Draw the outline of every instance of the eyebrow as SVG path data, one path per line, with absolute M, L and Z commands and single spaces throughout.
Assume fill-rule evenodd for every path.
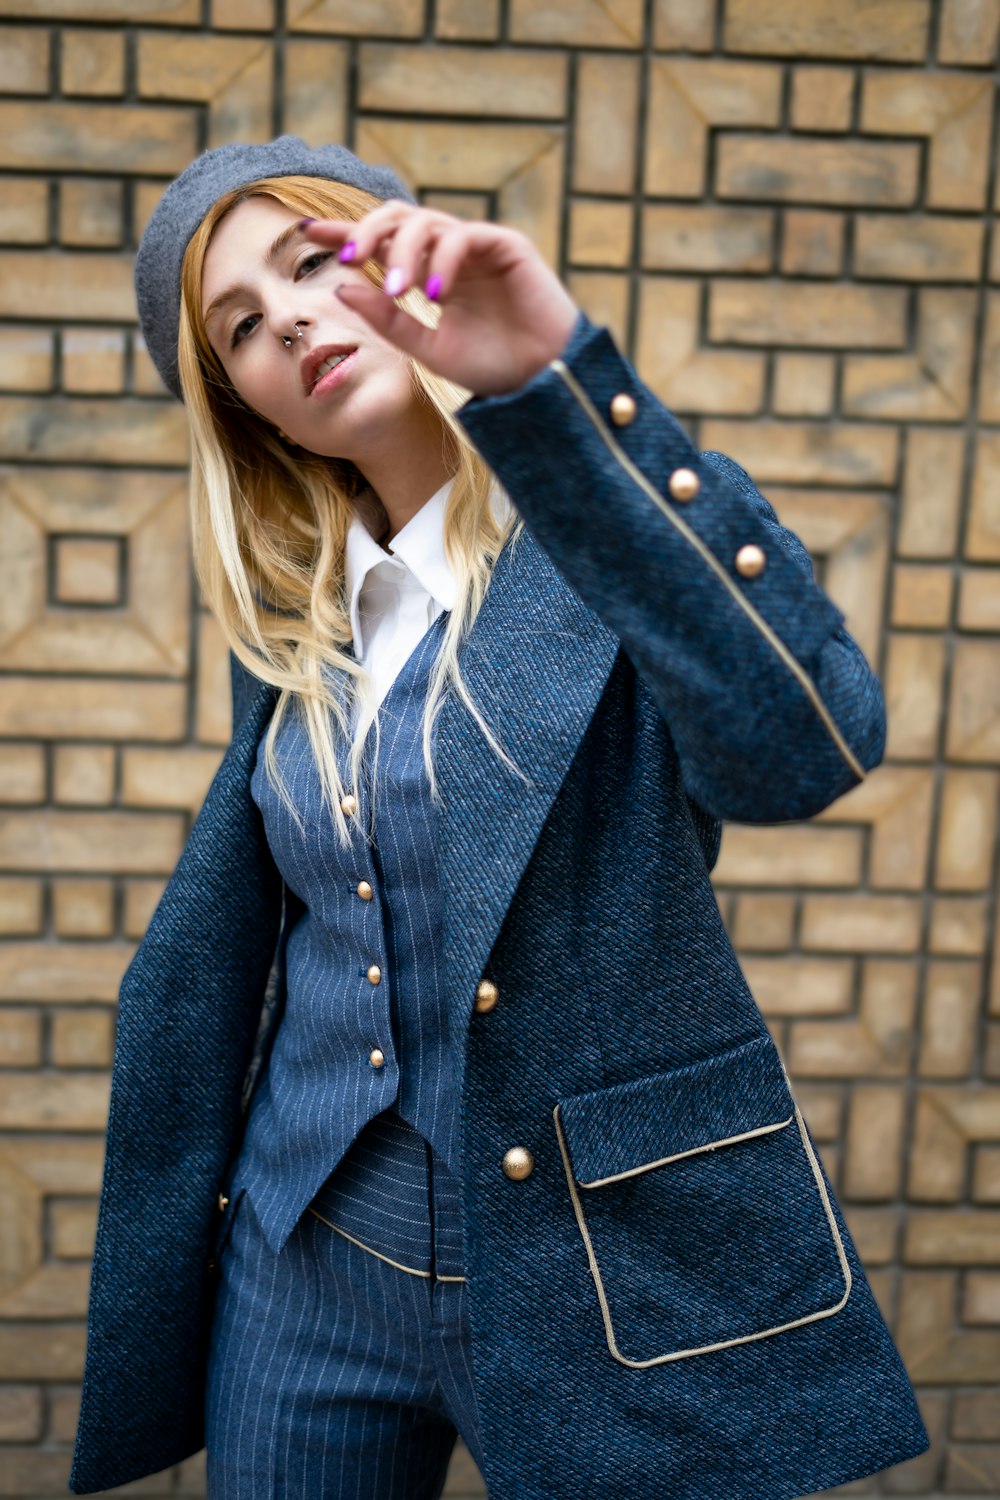
M 215 315 L 243 296 L 250 294 L 250 289 L 244 284 L 234 284 L 215 297 L 204 313 L 203 319 L 206 326 Z M 273 267 L 284 253 L 292 239 L 299 235 L 299 226 L 297 220 L 277 236 L 268 249 L 264 258 L 265 267 Z

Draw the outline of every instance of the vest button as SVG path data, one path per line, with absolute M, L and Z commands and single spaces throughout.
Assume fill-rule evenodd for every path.
M 361 880 L 357 886 L 357 893 L 359 897 L 366 901 L 370 901 L 373 896 L 373 889 L 370 883 L 365 880 Z
M 482 979 L 477 987 L 474 1005 L 475 1010 L 479 1013 L 487 1013 L 493 1009 L 499 999 L 499 991 L 495 983 L 487 979 Z
M 534 1169 L 534 1159 L 531 1153 L 525 1147 L 517 1146 L 509 1149 L 504 1155 L 502 1161 L 502 1168 L 506 1176 L 512 1180 L 519 1181 L 528 1177 Z
M 735 558 L 735 565 L 738 572 L 745 577 L 756 577 L 764 570 L 766 559 L 763 549 L 754 544 L 747 544 L 739 549 Z
M 221 1192 L 218 1196 L 218 1207 L 220 1212 L 224 1212 L 231 1200 Z
M 348 794 L 341 798 L 340 804 L 341 808 L 345 815 L 349 816 L 353 816 L 357 811 L 358 804 L 357 799 L 353 794 Z
M 610 414 L 613 423 L 618 426 L 627 426 L 634 420 L 637 413 L 636 401 L 627 393 L 619 393 L 614 396 L 610 403 Z
M 373 985 L 377 985 L 381 979 L 381 970 L 378 965 L 372 964 L 367 971 L 367 977 Z
M 700 481 L 696 473 L 689 468 L 682 467 L 673 471 L 668 482 L 669 491 L 673 499 L 680 502 L 688 502 L 694 499 L 700 490 Z
M 384 1053 L 377 1046 L 370 1051 L 370 1062 L 372 1067 L 377 1069 L 383 1067 L 385 1060 Z

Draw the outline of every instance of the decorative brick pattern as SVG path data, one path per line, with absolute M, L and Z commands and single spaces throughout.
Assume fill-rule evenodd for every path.
M 1000 0 L 435 0 L 204 0 L 0 0 L 0 995 L 0 1187 L 8 1232 L 0 1259 L 0 1493 L 36 1500 L 64 1492 L 73 1433 L 118 987 L 230 737 L 227 651 L 190 578 L 184 409 L 167 399 L 137 330 L 131 277 L 135 242 L 167 183 L 204 146 L 294 131 L 313 143 L 343 138 L 364 157 L 394 166 L 422 200 L 464 217 L 496 216 L 530 234 L 591 316 L 607 325 L 699 443 L 739 459 L 796 533 L 886 688 L 887 759 L 839 802 L 803 825 L 727 826 L 713 879 L 723 917 L 789 1073 L 921 1399 L 932 1451 L 841 1493 L 923 1496 L 1000 1493 L 1000 906 L 996 834 L 1000 812 L 1000 258 L 997 84 Z M 202 1456 L 133 1487 L 149 1496 L 205 1494 Z M 445 1493 L 481 1497 L 482 1485 L 460 1444 Z

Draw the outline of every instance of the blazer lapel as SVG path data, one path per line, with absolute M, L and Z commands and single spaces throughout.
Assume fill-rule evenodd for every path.
M 528 779 L 523 779 L 504 767 L 461 701 L 449 691 L 435 733 L 435 762 L 443 804 L 439 811 L 439 864 L 445 900 L 445 951 L 456 1036 L 464 1038 L 478 981 L 547 816 L 598 703 L 618 653 L 619 641 L 566 583 L 526 528 L 500 555 L 478 616 L 458 655 L 464 681 L 492 732 Z

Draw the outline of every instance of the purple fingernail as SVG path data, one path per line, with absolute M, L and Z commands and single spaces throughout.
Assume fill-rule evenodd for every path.
M 317 221 L 313 218 L 303 218 L 298 223 L 297 227 L 299 230 L 303 230 Z
M 342 247 L 339 253 L 339 260 L 342 262 L 347 262 L 351 260 L 355 257 L 357 249 L 356 242 L 352 241 L 347 241 Z
M 398 267 L 392 269 L 386 274 L 384 282 L 384 290 L 389 297 L 396 297 L 403 291 L 405 278 L 402 270 Z
M 428 278 L 425 289 L 426 295 L 429 300 L 436 301 L 440 295 L 442 288 L 442 277 L 438 274 L 434 274 Z

